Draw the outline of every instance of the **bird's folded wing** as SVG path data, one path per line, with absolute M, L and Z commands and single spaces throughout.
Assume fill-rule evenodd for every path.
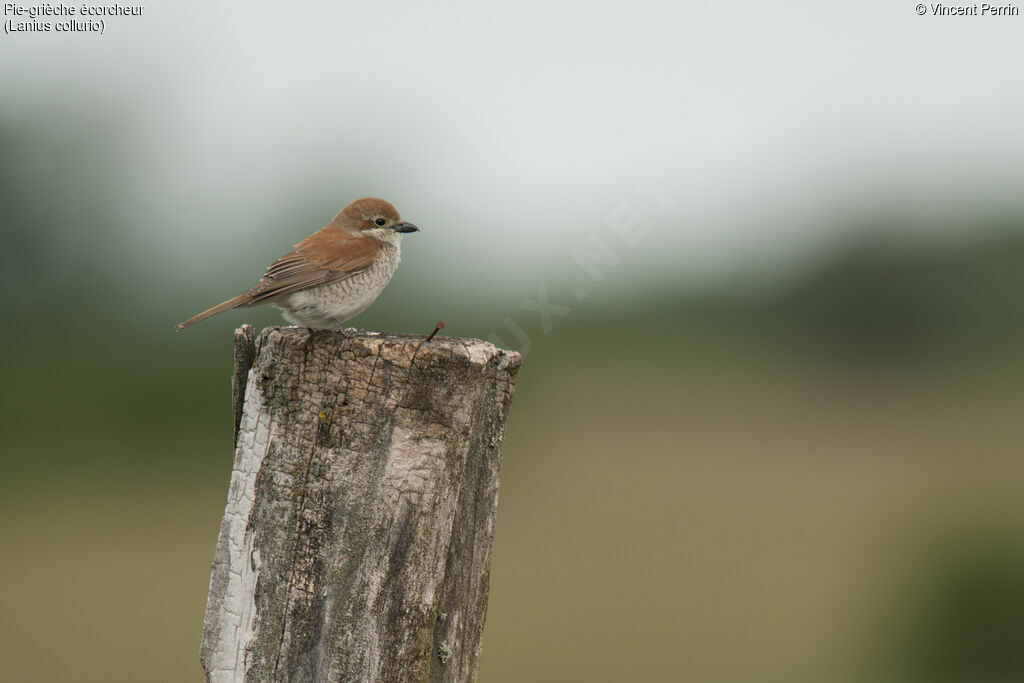
M 248 293 L 251 298 L 246 305 L 251 305 L 268 299 L 347 278 L 362 272 L 374 262 L 383 248 L 382 243 L 372 238 L 355 236 L 341 230 L 328 227 L 319 231 L 297 245 L 293 251 L 279 259 L 269 267 L 261 280 Z

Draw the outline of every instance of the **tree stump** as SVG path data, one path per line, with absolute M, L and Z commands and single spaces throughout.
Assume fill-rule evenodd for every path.
M 498 493 L 503 434 L 521 357 L 480 340 L 437 337 L 424 345 L 422 337 L 310 330 L 296 327 L 268 328 L 257 337 L 247 324 L 235 334 L 235 454 L 229 494 L 213 561 L 200 658 L 209 681 L 471 681 L 477 669 L 488 595 L 488 581 Z

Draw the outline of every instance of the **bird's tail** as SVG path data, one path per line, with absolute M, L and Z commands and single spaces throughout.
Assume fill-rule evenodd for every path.
M 180 330 L 188 327 L 219 313 L 239 307 L 248 304 L 251 298 L 248 293 L 244 293 L 206 310 L 177 325 L 176 329 Z

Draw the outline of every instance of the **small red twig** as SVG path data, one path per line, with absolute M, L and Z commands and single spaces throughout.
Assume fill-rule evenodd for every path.
M 441 330 L 445 328 L 445 323 L 442 321 L 438 321 L 434 329 L 417 347 L 410 362 L 410 370 L 421 347 L 428 342 Z
M 444 321 L 439 321 L 434 329 L 424 341 L 423 343 L 427 343 L 436 335 L 439 330 L 444 329 L 445 325 Z

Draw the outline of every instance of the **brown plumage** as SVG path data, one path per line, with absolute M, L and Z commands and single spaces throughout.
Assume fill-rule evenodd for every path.
M 392 205 L 382 199 L 364 198 L 352 202 L 338 213 L 329 224 L 295 246 L 294 250 L 273 263 L 256 285 L 246 292 L 204 311 L 177 325 L 177 329 L 183 329 L 223 311 L 270 302 L 284 309 L 289 319 L 310 324 L 329 322 L 337 323 L 365 309 L 386 285 L 398 263 L 401 233 L 418 231 L 414 225 L 403 222 Z M 361 274 L 371 274 L 364 283 L 353 282 L 352 287 L 327 289 L 325 285 L 353 278 Z M 318 291 L 329 298 L 325 302 L 298 300 L 290 295 Z M 338 292 L 353 299 L 352 305 L 330 299 L 338 297 Z

